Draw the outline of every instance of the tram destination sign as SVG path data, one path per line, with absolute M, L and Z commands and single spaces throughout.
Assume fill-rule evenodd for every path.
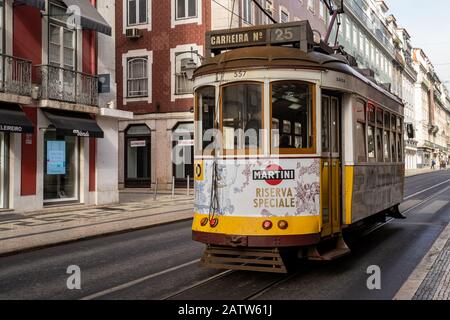
M 244 47 L 263 45 L 272 45 L 297 44 L 303 50 L 308 50 L 313 44 L 313 34 L 308 21 L 302 21 L 289 23 L 269 25 L 262 27 L 261 26 L 226 30 L 211 31 L 206 34 L 206 45 L 209 53 L 219 54 L 222 50 Z

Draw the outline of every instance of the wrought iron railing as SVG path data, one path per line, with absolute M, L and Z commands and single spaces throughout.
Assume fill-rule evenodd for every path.
M 31 96 L 32 84 L 32 62 L 27 60 L 3 54 L 0 54 L 0 91 L 2 92 L 9 93 L 26 96 Z
M 40 82 L 41 87 L 40 94 L 41 99 L 45 99 L 94 106 L 98 106 L 98 77 L 96 76 L 56 66 L 46 65 L 42 66 L 38 66 L 38 74 L 40 77 Z

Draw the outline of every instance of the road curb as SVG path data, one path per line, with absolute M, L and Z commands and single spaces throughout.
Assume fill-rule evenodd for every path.
M 70 236 L 69 233 L 66 237 L 62 237 L 58 240 L 45 242 L 46 241 L 36 242 L 36 244 L 24 245 L 20 247 L 12 245 L 8 248 L 2 248 L 6 245 L 2 242 L 5 240 L 0 240 L 0 257 L 10 256 L 26 252 L 35 251 L 41 249 L 53 247 L 61 245 L 73 243 L 79 241 L 88 240 L 107 236 L 111 236 L 125 233 L 147 229 L 170 224 L 192 220 L 194 218 L 192 217 L 185 217 L 166 220 L 154 223 L 138 224 L 125 228 L 113 229 L 115 228 L 107 229 L 102 232 L 91 233 L 84 231 L 85 233 L 79 236 Z M 13 242 L 22 241 L 22 240 L 11 239 L 5 241 Z M 74 228 L 74 232 L 78 229 L 82 229 L 86 228 L 85 226 L 78 228 Z M 56 230 L 50 233 L 61 233 L 61 230 Z M 30 241 L 37 236 L 30 236 Z M 114 222 L 110 223 L 114 225 Z
M 413 272 L 399 290 L 394 297 L 393 300 L 412 300 L 415 294 L 426 277 L 431 269 L 440 253 L 443 249 L 450 237 L 450 225 L 449 223 L 445 229 L 444 229 L 425 256 L 417 266 Z

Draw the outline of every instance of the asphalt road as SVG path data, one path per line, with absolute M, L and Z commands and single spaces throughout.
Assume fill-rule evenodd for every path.
M 394 220 L 356 241 L 352 246 L 352 254 L 339 260 L 328 263 L 301 262 L 294 274 L 288 276 L 237 271 L 233 273 L 207 269 L 198 265 L 204 246 L 191 240 L 190 222 L 183 222 L 62 245 L 0 258 L 0 299 L 219 299 L 392 299 L 398 290 L 423 257 L 450 220 L 450 171 L 433 173 L 406 178 L 405 199 L 402 210 L 407 212 L 408 220 Z M 382 290 L 367 290 L 367 266 L 376 265 L 381 268 Z M 81 290 L 67 290 L 66 281 L 69 276 L 66 272 L 70 265 L 78 265 L 81 270 Z

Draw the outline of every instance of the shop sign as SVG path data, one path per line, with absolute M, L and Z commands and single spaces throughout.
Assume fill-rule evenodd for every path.
M 178 143 L 176 143 L 180 146 L 193 146 L 194 144 L 194 140 L 178 140 Z
M 144 140 L 139 140 L 137 141 L 131 141 L 130 143 L 130 147 L 134 148 L 139 147 L 146 147 L 146 141 Z
M 33 142 L 33 134 L 25 134 L 25 144 L 27 145 L 31 145 L 33 144 L 32 140 Z
M 88 137 L 90 136 L 88 131 L 84 131 L 76 129 L 75 128 L 72 132 L 75 136 L 82 137 Z
M 65 141 L 47 141 L 47 175 L 66 175 L 66 145 Z
M 23 128 L 21 126 L 7 125 L 0 125 L 0 131 L 13 132 L 17 132 L 19 133 L 23 131 Z

